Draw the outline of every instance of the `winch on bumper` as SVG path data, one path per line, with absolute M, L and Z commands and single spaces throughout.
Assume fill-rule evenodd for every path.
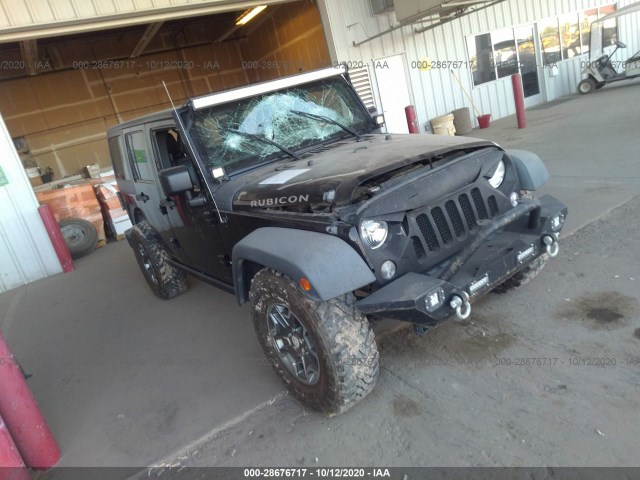
M 384 317 L 411 322 L 418 325 L 432 325 L 455 314 L 460 319 L 466 319 L 471 313 L 471 302 L 502 283 L 545 253 L 552 257 L 558 254 L 558 240 L 567 212 L 567 207 L 549 194 L 537 199 L 522 198 L 516 206 L 501 215 L 485 221 L 472 242 L 438 268 L 430 270 L 429 274 L 407 273 L 357 302 L 358 309 L 366 315 L 379 314 Z

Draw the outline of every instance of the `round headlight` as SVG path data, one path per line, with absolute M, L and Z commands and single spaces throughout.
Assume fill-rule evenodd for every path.
M 386 240 L 388 233 L 388 226 L 386 222 L 373 220 L 363 220 L 360 225 L 360 233 L 363 243 L 372 249 L 379 248 Z
M 506 168 L 503 160 L 501 160 L 498 165 L 493 175 L 489 180 L 490 185 L 495 188 L 497 188 L 504 182 Z

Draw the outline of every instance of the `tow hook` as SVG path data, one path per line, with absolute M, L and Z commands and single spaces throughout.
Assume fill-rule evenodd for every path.
M 559 251 L 559 244 L 556 238 L 550 235 L 544 235 L 542 240 L 546 247 L 546 253 L 551 257 L 556 257 Z
M 450 303 L 451 308 L 455 309 L 456 315 L 457 318 L 462 321 L 468 319 L 471 313 L 471 305 L 469 301 L 469 295 L 464 291 L 458 294 L 454 294 L 451 298 Z

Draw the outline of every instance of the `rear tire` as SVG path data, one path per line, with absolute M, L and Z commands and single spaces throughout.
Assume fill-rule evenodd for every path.
M 79 258 L 93 252 L 97 246 L 98 240 L 98 236 L 96 228 L 89 222 L 83 219 L 77 218 L 68 218 L 60 221 L 58 225 L 70 253 L 73 259 Z
M 523 269 L 493 289 L 493 293 L 505 293 L 511 290 L 527 283 L 534 279 L 542 270 L 549 260 L 549 255 L 545 253 L 537 258 Z
M 160 237 L 146 221 L 143 221 L 133 227 L 130 236 L 132 248 L 144 277 L 152 291 L 160 298 L 167 300 L 186 292 L 188 288 L 186 274 L 177 268 L 169 262 L 169 256 Z
M 330 415 L 343 413 L 365 397 L 374 387 L 379 371 L 378 360 L 379 356 L 373 333 L 365 316 L 355 308 L 355 298 L 350 294 L 326 301 L 315 301 L 307 297 L 292 280 L 270 269 L 263 269 L 253 277 L 249 296 L 253 309 L 252 316 L 258 339 L 269 362 L 294 396 L 302 403 L 312 409 Z
M 578 85 L 578 92 L 581 94 L 585 95 L 593 92 L 596 88 L 596 83 L 594 79 L 590 77 L 589 78 L 582 80 Z

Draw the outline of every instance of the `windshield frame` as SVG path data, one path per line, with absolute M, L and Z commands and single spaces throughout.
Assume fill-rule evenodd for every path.
M 312 88 L 325 82 L 340 81 L 344 88 L 344 92 L 349 96 L 348 106 L 350 111 L 354 111 L 355 117 L 361 117 L 360 122 L 349 126 L 360 135 L 371 133 L 379 129 L 370 112 L 351 84 L 346 73 L 338 73 L 331 76 L 288 86 L 284 88 L 270 91 L 266 93 L 245 96 L 242 100 L 247 103 L 252 99 L 264 97 L 292 91 L 296 89 Z M 201 150 L 199 142 L 194 138 L 193 127 L 200 110 L 221 108 L 238 102 L 224 102 L 197 109 L 193 108 L 193 100 L 182 108 L 179 114 L 182 119 L 186 136 L 196 158 L 211 176 L 212 169 L 219 168 L 206 158 L 206 152 Z M 284 160 L 293 161 L 285 152 L 278 150 L 264 156 L 254 156 L 252 162 L 244 162 L 251 158 L 250 154 L 239 162 L 237 168 L 229 168 L 232 164 L 224 165 L 225 175 L 234 176 L 271 163 Z M 321 139 L 310 138 L 294 148 L 287 146 L 292 152 L 299 156 L 320 146 L 342 141 L 349 137 L 355 141 L 359 140 L 336 125 L 337 131 Z

